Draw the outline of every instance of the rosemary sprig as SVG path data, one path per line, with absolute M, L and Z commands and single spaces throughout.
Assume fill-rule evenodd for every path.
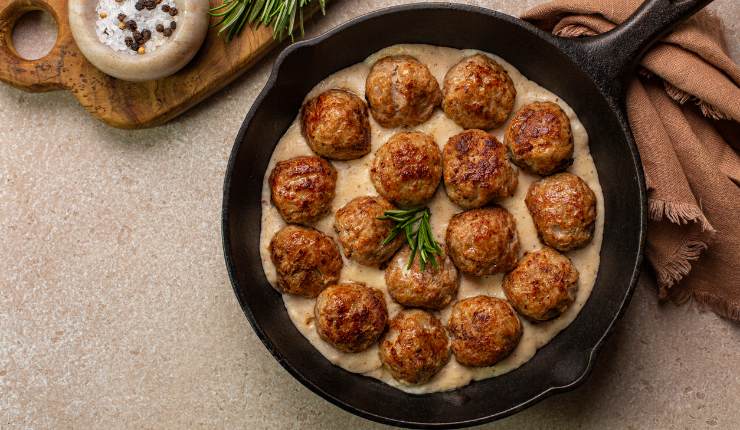
M 274 39 L 282 40 L 286 35 L 292 38 L 297 16 L 297 22 L 302 36 L 304 34 L 303 21 L 303 8 L 316 0 L 223 0 L 222 4 L 209 9 L 209 15 L 221 19 L 212 26 L 220 26 L 219 34 L 225 33 L 226 39 L 229 41 L 240 34 L 246 24 L 272 26 Z M 326 0 L 318 0 L 322 13 L 325 14 Z
M 430 219 L 430 210 L 426 207 L 421 208 L 392 210 L 384 212 L 384 215 L 377 218 L 381 220 L 393 220 L 395 224 L 389 235 L 385 238 L 382 244 L 385 245 L 394 240 L 399 234 L 403 233 L 410 248 L 411 252 L 407 265 L 407 269 L 410 269 L 418 252 L 420 263 L 420 267 L 423 272 L 427 263 L 431 263 L 434 268 L 438 268 L 438 264 L 435 256 L 442 253 L 442 249 L 434 238 L 431 230 Z

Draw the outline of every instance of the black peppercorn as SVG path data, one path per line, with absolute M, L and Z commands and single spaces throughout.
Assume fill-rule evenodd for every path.
M 173 30 L 175 30 L 177 25 L 175 21 L 171 21 L 170 24 L 170 28 Z
M 172 32 L 173 31 L 169 28 L 165 28 L 163 32 L 164 36 L 169 37 L 171 36 Z
M 134 31 L 137 29 L 137 24 L 134 20 L 130 20 L 126 22 L 126 26 L 127 26 L 129 30 Z
M 144 7 L 143 3 L 139 2 L 136 2 L 135 5 L 135 9 L 139 11 L 141 11 Z
M 125 20 L 127 16 L 125 14 L 121 13 L 119 13 L 117 17 L 120 22 L 124 22 L 124 20 Z
M 135 41 L 134 40 L 130 46 L 130 49 L 134 51 L 138 51 L 139 47 L 139 44 Z
M 147 29 L 144 29 L 141 33 L 144 41 L 147 41 L 151 39 L 151 31 Z
M 144 38 L 143 37 L 142 33 L 141 33 L 137 31 L 133 31 L 132 34 L 134 40 L 140 44 L 141 44 Z
M 164 12 L 169 12 L 170 10 L 170 6 L 165 4 L 166 5 L 161 6 L 161 10 Z
M 164 27 L 163 24 L 159 23 L 161 24 L 157 24 L 155 28 L 157 32 L 161 32 L 160 33 L 164 31 Z
M 131 47 L 134 41 L 133 41 L 132 37 L 127 36 L 124 40 L 127 47 Z
M 178 13 L 178 12 L 177 8 L 172 8 L 169 10 L 169 14 L 172 16 L 176 16 Z

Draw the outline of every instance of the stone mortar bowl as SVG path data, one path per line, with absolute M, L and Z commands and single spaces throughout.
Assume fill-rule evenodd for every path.
M 176 0 L 178 12 L 177 29 L 168 42 L 158 47 L 155 51 L 142 55 L 132 55 L 126 52 L 115 51 L 101 42 L 95 32 L 97 16 L 96 9 L 98 0 L 68 0 L 68 17 L 73 37 L 80 50 L 91 63 L 103 72 L 118 79 L 137 82 L 159 79 L 173 74 L 186 65 L 197 52 L 204 40 L 208 29 L 209 17 L 208 12 L 209 4 L 208 0 Z

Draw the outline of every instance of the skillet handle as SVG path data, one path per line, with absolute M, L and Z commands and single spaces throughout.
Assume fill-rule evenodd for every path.
M 673 29 L 679 23 L 688 18 L 714 0 L 646 0 L 627 20 L 607 33 L 592 37 L 562 40 L 564 50 L 571 53 L 575 60 L 590 73 L 604 93 L 618 100 L 622 100 L 628 83 L 636 66 L 644 53 L 658 40 Z

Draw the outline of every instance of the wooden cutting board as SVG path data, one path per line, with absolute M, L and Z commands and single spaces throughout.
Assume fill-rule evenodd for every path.
M 134 83 L 116 79 L 102 73 L 86 60 L 74 42 L 67 18 L 67 0 L 0 0 L 0 80 L 23 90 L 37 92 L 65 89 L 73 93 L 84 108 L 97 118 L 112 126 L 122 128 L 146 128 L 167 122 L 231 82 L 278 43 L 272 38 L 272 29 L 263 27 L 245 29 L 240 36 L 228 43 L 221 37 L 217 36 L 217 29 L 211 28 L 203 45 L 192 61 L 176 74 L 156 81 Z M 44 10 L 50 13 L 56 21 L 58 28 L 57 40 L 53 48 L 45 57 L 37 60 L 25 60 L 18 55 L 12 44 L 12 31 L 17 19 L 32 10 Z M 308 8 L 303 15 L 309 17 L 318 8 Z M 211 5 L 220 4 L 222 0 L 211 0 Z

